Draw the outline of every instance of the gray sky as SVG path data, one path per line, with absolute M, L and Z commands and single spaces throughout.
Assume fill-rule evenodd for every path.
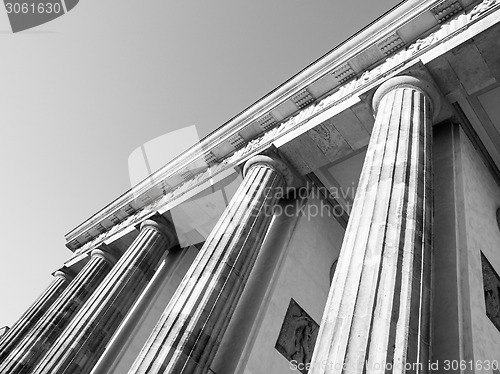
M 196 124 L 198 134 L 203 137 L 397 4 L 396 0 L 378 0 L 322 1 L 318 0 L 136 1 L 82 0 L 71 12 L 53 21 L 22 33 L 12 35 L 5 10 L 0 10 L 0 160 L 1 174 L 0 193 L 3 210 L 0 228 L 0 326 L 13 324 L 52 280 L 51 274 L 72 254 L 64 245 L 65 234 L 130 188 L 127 159 L 136 147 L 171 131 Z

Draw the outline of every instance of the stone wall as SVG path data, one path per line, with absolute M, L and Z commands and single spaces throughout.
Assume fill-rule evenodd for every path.
M 467 249 L 469 264 L 469 279 L 474 359 L 482 361 L 494 359 L 500 361 L 500 333 L 486 315 L 481 258 L 481 251 L 500 275 L 500 231 L 496 218 L 496 211 L 500 206 L 500 188 L 494 179 L 470 141 L 464 133 L 460 131 L 460 145 L 465 207 L 465 215 L 467 235 Z
M 434 149 L 433 153 L 434 181 L 434 238 L 432 312 L 432 362 L 438 362 L 440 370 L 445 371 L 446 359 L 450 362 L 463 360 L 484 365 L 487 360 L 500 360 L 500 333 L 486 314 L 481 261 L 482 252 L 498 273 L 500 273 L 500 231 L 497 224 L 496 211 L 500 206 L 500 189 L 480 155 L 459 125 L 445 124 L 434 127 Z M 474 371 L 480 373 L 493 373 L 490 369 Z M 445 372 L 456 373 L 460 371 L 450 369 Z

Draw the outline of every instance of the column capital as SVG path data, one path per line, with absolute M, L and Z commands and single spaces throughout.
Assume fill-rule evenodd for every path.
M 164 219 L 164 222 L 159 222 L 151 218 L 144 221 L 140 224 L 140 232 L 147 228 L 151 228 L 161 234 L 166 238 L 167 242 L 167 246 L 170 247 L 175 241 L 175 230 L 172 224 Z
M 69 282 L 74 278 L 75 274 L 68 269 L 67 269 L 62 268 L 57 270 L 53 273 L 52 274 L 54 278 L 60 277 L 66 281 Z
M 274 170 L 281 175 L 286 184 L 286 188 L 292 188 L 297 186 L 297 178 L 289 166 L 282 161 L 276 158 L 265 155 L 256 155 L 248 160 L 245 164 L 243 171 L 243 175 L 246 176 L 251 167 L 259 165 L 264 165 Z
M 118 256 L 110 250 L 106 248 L 102 247 L 95 249 L 91 251 L 91 256 L 93 257 L 95 256 L 100 257 L 103 259 L 112 266 L 117 262 L 118 258 Z
M 372 104 L 375 114 L 377 111 L 380 103 L 383 97 L 388 93 L 399 88 L 411 88 L 420 91 L 426 96 L 427 96 L 431 104 L 431 108 L 433 117 L 434 119 L 438 115 L 441 107 L 441 96 L 434 84 L 424 79 L 408 75 L 401 76 L 396 76 L 389 79 L 378 87 L 373 97 Z

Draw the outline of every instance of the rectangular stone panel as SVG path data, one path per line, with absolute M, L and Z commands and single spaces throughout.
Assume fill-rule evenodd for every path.
M 483 282 L 484 292 L 486 311 L 487 316 L 500 332 L 500 278 L 496 271 L 483 254 L 481 253 L 482 264 Z
M 301 372 L 306 374 L 308 370 L 318 333 L 319 326 L 297 303 L 294 299 L 291 299 L 276 343 L 275 348 L 295 367 Z
M 335 126 L 333 119 L 331 118 L 307 132 L 308 135 L 322 152 L 329 161 L 334 161 L 352 152 L 353 150 L 339 131 Z

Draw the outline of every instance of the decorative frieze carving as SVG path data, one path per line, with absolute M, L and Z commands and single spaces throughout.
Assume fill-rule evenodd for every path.
M 308 369 L 311 359 L 318 333 L 319 326 L 297 303 L 294 299 L 291 299 L 276 343 L 275 348 L 301 372 L 307 374 Z
M 410 52 L 410 56 L 412 56 L 416 54 L 420 51 L 432 45 L 438 41 L 438 32 L 436 32 L 429 34 L 426 38 L 420 39 L 419 39 L 414 43 L 410 46 L 408 47 L 407 51 Z
M 488 317 L 500 332 L 500 278 L 498 274 L 493 267 L 486 258 L 482 252 L 481 254 L 482 266 L 483 282 L 486 313 Z
M 308 131 L 308 135 L 314 142 L 327 159 L 337 159 L 352 151 L 351 147 L 347 143 L 335 126 L 334 122 L 332 120 L 328 120 Z
M 494 7 L 499 4 L 499 0 L 485 0 L 473 8 L 469 15 L 469 20 L 471 21 L 476 19 L 481 15 L 487 12 Z

